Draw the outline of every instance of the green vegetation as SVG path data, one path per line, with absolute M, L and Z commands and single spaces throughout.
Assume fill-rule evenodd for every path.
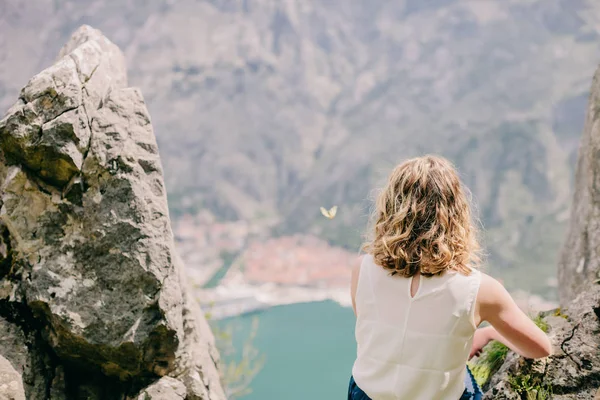
M 252 329 L 245 341 L 239 353 L 233 344 L 233 329 L 231 323 L 222 329 L 213 327 L 213 331 L 215 335 L 216 345 L 222 357 L 221 361 L 220 370 L 226 393 L 228 399 L 233 400 L 238 399 L 251 393 L 250 385 L 254 378 L 263 367 L 265 360 L 264 355 L 260 354 L 254 345 L 254 341 L 258 328 L 258 319 L 254 318 L 252 322 Z M 225 363 L 225 359 L 230 360 Z
M 547 333 L 548 331 L 548 325 L 546 321 L 544 320 L 544 316 L 541 314 L 539 314 L 532 318 L 534 323 L 543 331 Z
M 561 308 L 557 308 L 553 314 L 554 316 L 563 318 L 564 319 L 568 319 L 568 317 L 567 315 L 563 313 Z
M 212 323 L 211 327 L 215 340 L 215 344 L 221 355 L 219 369 L 226 394 L 228 399 L 233 400 L 238 399 L 251 393 L 250 385 L 255 377 L 263 367 L 265 362 L 265 358 L 254 345 L 254 341 L 258 330 L 258 319 L 254 318 L 252 322 L 252 329 L 250 333 L 243 343 L 241 350 L 237 349 L 233 343 L 233 332 L 234 328 L 233 323 L 220 324 Z M 204 314 L 207 320 L 211 320 L 210 310 Z
M 491 377 L 502 365 L 508 353 L 509 349 L 501 343 L 496 341 L 493 341 L 485 346 L 483 352 L 476 362 L 469 362 L 468 365 L 476 381 L 481 388 L 488 382 Z
M 509 349 L 503 344 L 497 341 L 493 341 L 485 346 L 481 355 L 475 362 L 469 362 L 468 365 L 472 372 L 475 379 L 480 387 L 483 387 L 489 380 L 494 373 L 497 372 L 503 363 L 508 353 Z M 545 332 L 547 332 L 549 327 L 542 314 L 532 317 L 533 322 L 541 329 Z M 515 381 L 515 384 L 520 388 L 529 383 L 529 379 L 522 381 Z M 542 388 L 538 387 L 536 393 L 543 393 Z M 544 399 L 547 397 L 539 397 L 531 399 L 540 400 Z
M 509 383 L 513 390 L 519 394 L 524 400 L 546 400 L 551 398 L 552 392 L 551 386 L 543 382 L 543 375 L 537 374 L 521 374 L 509 377 Z M 545 332 L 547 332 L 549 327 L 542 314 L 539 314 L 532 318 L 536 325 Z M 552 314 L 566 319 L 566 315 L 562 314 L 560 307 Z
M 530 374 L 520 374 L 522 375 L 510 376 L 509 379 L 509 383 L 513 390 L 520 395 L 523 400 L 546 400 L 551 398 L 552 394 L 552 387 L 542 382 L 541 377 L 529 375 Z

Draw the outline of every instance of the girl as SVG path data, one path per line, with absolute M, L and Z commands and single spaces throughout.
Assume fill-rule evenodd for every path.
M 363 247 L 366 252 L 361 264 L 352 271 L 351 293 L 356 322 L 357 357 L 353 367 L 347 400 L 448 400 L 481 399 L 481 392 L 466 365 L 467 360 L 494 338 L 526 358 L 539 358 L 551 355 L 551 344 L 546 335 L 522 312 L 499 282 L 477 270 L 479 248 L 468 202 L 455 169 L 445 158 L 426 156 L 409 160 L 395 168 L 376 202 L 376 218 L 372 239 Z M 481 321 L 488 321 L 492 326 L 476 329 Z

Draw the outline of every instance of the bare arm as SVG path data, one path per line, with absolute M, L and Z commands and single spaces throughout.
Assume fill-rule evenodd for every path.
M 493 327 L 483 328 L 479 334 L 501 342 L 514 351 L 526 358 L 542 358 L 548 356 L 552 353 L 552 347 L 548 337 L 516 304 L 504 287 L 496 280 L 482 273 L 481 286 L 477 298 L 477 312 L 479 321 L 488 321 Z
M 480 328 L 475 331 L 474 338 L 469 358 L 470 359 L 475 356 L 479 356 L 481 353 L 483 348 L 492 340 L 498 341 L 508 347 L 515 352 L 520 352 L 507 339 L 501 336 L 493 326 L 485 326 L 487 327 Z

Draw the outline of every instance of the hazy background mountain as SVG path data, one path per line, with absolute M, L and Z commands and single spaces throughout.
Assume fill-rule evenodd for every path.
M 485 239 L 493 271 L 505 278 L 506 283 L 544 293 L 554 275 L 556 252 L 561 243 L 569 206 L 572 175 L 592 74 L 600 59 L 600 4 L 592 0 L 175 0 L 71 0 L 0 0 L 0 109 L 2 114 L 12 103 L 29 77 L 48 65 L 72 31 L 84 22 L 100 29 L 127 53 L 131 84 L 141 87 L 148 103 L 159 142 L 173 216 L 206 208 L 222 220 L 277 220 L 273 233 L 312 232 L 335 244 L 357 249 L 367 217 L 370 194 L 397 161 L 428 152 L 440 153 L 454 160 L 473 193 L 486 234 Z M 339 216 L 333 222 L 320 217 L 318 207 L 339 204 Z

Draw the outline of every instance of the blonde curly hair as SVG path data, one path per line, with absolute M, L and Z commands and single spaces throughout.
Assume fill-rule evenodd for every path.
M 418 273 L 427 276 L 439 275 L 448 270 L 453 270 L 468 275 L 480 262 L 480 247 L 478 242 L 476 229 L 471 218 L 470 206 L 457 173 L 452 163 L 443 157 L 428 155 L 408 160 L 396 167 L 389 176 L 387 184 L 380 193 L 376 201 L 373 237 L 363 245 L 363 250 L 371 254 L 377 264 L 390 271 L 391 275 L 410 277 Z

